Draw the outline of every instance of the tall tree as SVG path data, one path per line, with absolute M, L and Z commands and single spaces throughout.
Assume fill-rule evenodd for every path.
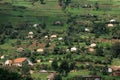
M 100 9 L 99 8 L 99 5 L 96 1 L 95 6 L 96 10 Z
M 30 66 L 29 66 L 27 61 L 26 61 L 22 64 L 21 73 L 22 71 L 22 75 L 27 76 L 31 75 L 30 74 L 29 72 L 30 70 Z
M 116 57 L 120 57 L 120 42 L 116 42 L 116 44 L 115 42 L 111 48 L 113 57 L 118 58 Z
M 43 4 L 44 4 L 44 0 L 40 0 L 40 3 Z
M 70 70 L 74 70 L 75 68 L 75 62 L 71 62 L 70 65 Z
M 62 75 L 67 76 L 67 75 L 69 72 L 70 71 L 68 62 L 65 60 L 63 60 L 60 65 L 59 70 L 59 71 Z
M 58 0 L 59 7 L 60 6 L 64 5 L 63 4 L 63 0 Z
M 54 70 L 57 71 L 58 69 L 58 64 L 57 60 L 54 60 L 51 65 Z

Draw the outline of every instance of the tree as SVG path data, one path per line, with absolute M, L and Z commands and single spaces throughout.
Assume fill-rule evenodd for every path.
M 24 50 L 24 51 L 20 53 L 20 57 L 31 57 L 31 51 L 29 50 Z
M 42 29 L 46 29 L 46 25 L 47 26 L 45 22 L 43 22 L 41 26 Z
M 59 67 L 59 71 L 62 75 L 67 76 L 67 75 L 69 72 L 70 71 L 68 62 L 65 60 L 63 60 L 60 65 Z
M 99 5 L 96 1 L 95 6 L 96 10 L 100 9 L 99 8 Z
M 70 65 L 70 70 L 74 70 L 75 68 L 75 62 L 71 62 Z
M 51 65 L 54 70 L 57 71 L 58 69 L 58 64 L 57 60 L 54 60 Z
M 54 54 L 59 54 L 59 51 L 60 49 L 57 45 L 54 49 Z
M 12 71 L 2 68 L 0 68 L 0 80 L 23 80 L 20 74 L 16 73 L 17 72 Z
M 17 40 L 16 43 L 17 46 L 20 46 L 21 45 L 21 41 L 19 40 Z
M 97 45 L 96 51 L 96 55 L 99 56 L 104 56 L 103 48 L 102 47 L 98 47 Z
M 0 44 L 4 44 L 5 43 L 5 39 L 6 39 L 4 34 L 0 36 Z
M 34 52 L 31 53 L 30 60 L 34 63 L 36 63 L 36 58 L 38 55 L 38 53 L 34 51 Z
M 40 3 L 43 4 L 44 4 L 44 0 L 40 0 Z
M 55 80 L 62 80 L 62 76 L 60 75 L 56 75 L 54 79 Z
M 118 57 L 120 56 L 120 42 L 116 42 L 116 44 L 115 42 L 111 48 L 112 53 L 113 57 L 117 58 Z
M 118 24 L 117 26 L 113 28 L 110 32 L 111 32 L 114 39 L 120 39 L 120 26 Z
M 65 3 L 66 6 L 69 5 L 70 2 L 71 4 L 71 0 L 66 0 Z
M 27 76 L 31 75 L 30 74 L 29 72 L 30 70 L 30 66 L 29 66 L 27 61 L 26 61 L 22 64 L 21 73 L 22 71 L 22 75 Z
M 109 32 L 105 25 L 105 23 L 101 22 L 103 23 L 99 22 L 101 23 L 95 23 L 94 27 L 93 28 L 93 32 L 98 35 L 105 34 L 107 34 Z
M 109 66 L 105 65 L 102 70 L 103 75 L 107 75 L 108 73 L 108 67 Z
M 63 4 L 63 0 L 58 0 L 59 7 L 60 6 L 64 5 Z

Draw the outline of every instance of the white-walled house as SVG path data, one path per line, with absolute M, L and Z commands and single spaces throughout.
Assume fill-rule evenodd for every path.
M 85 27 L 85 32 L 90 32 L 90 29 L 86 28 Z
M 116 22 L 116 20 L 115 19 L 111 19 L 110 22 Z
M 58 40 L 63 40 L 63 38 L 61 37 L 59 37 Z
M 56 38 L 58 36 L 54 34 L 54 35 L 49 36 L 52 38 Z
M 6 60 L 4 64 L 8 66 L 12 66 L 13 62 L 12 60 Z
M 69 50 L 72 52 L 78 51 L 77 50 L 77 48 L 75 47 L 73 47 Z
M 33 34 L 34 34 L 31 30 L 28 34 L 28 38 L 33 38 Z
M 109 27 L 113 27 L 114 25 L 110 23 L 106 25 Z
M 90 43 L 90 47 L 96 47 L 96 43 L 92 43 L 91 45 Z
M 3 54 L 0 58 L 2 59 L 6 58 L 5 57 Z
M 40 53 L 44 51 L 44 49 L 40 48 L 36 50 L 38 51 L 36 52 Z
M 40 24 L 33 24 L 33 27 L 36 27 Z

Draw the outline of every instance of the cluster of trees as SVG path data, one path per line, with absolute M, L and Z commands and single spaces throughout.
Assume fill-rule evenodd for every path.
M 70 2 L 71 4 L 71 0 L 58 0 L 59 7 L 60 6 L 66 5 L 64 6 L 67 6 Z
M 73 62 L 70 62 L 66 60 L 62 60 L 60 63 L 60 65 L 57 60 L 54 60 L 51 65 L 53 70 L 58 71 L 61 75 L 66 76 L 67 76 L 70 71 L 75 69 L 76 65 L 75 64 L 77 63 Z
M 0 30 L 0 44 L 4 44 L 7 38 L 16 38 L 17 36 L 17 32 L 15 32 L 15 30 L 13 28 L 12 24 L 8 23 L 9 24 L 0 24 L 1 29 Z
M 4 68 L 1 67 L 0 70 L 0 80 L 34 80 L 29 76 L 25 76 L 23 77 L 22 75 L 15 71 L 11 71 L 10 69 Z

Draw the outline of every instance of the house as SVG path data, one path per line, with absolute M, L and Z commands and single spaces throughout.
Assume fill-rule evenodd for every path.
M 69 52 L 71 50 L 67 49 L 66 48 L 66 52 Z
M 78 70 L 74 69 L 69 72 L 76 72 Z
M 33 27 L 36 27 L 40 24 L 34 24 Z
M 33 34 L 34 34 L 31 30 L 28 34 L 28 38 L 33 38 Z
M 27 34 L 32 35 L 33 35 L 33 32 L 31 31 Z
M 95 52 L 95 49 L 93 48 L 88 48 L 88 51 L 91 52 Z
M 0 58 L 2 59 L 6 58 L 5 57 L 3 54 Z
M 49 62 L 51 62 L 49 63 L 53 62 L 54 58 L 50 58 Z
M 93 43 L 89 45 L 91 46 L 89 47 L 93 47 L 92 48 L 97 46 L 95 45 L 97 44 Z
M 109 27 L 113 27 L 114 25 L 110 23 L 106 25 Z
M 63 23 L 60 21 L 56 21 L 52 24 L 55 26 L 63 26 Z
M 116 20 L 115 19 L 111 19 L 110 22 L 113 23 L 111 22 L 116 22 Z
M 85 32 L 90 32 L 90 29 L 86 28 L 85 27 Z
M 17 59 L 13 60 L 13 65 L 21 67 L 23 64 L 24 63 L 26 63 L 24 62 L 28 63 L 28 65 L 33 65 L 31 61 L 27 58 L 15 58 Z
M 55 73 L 51 73 L 51 74 L 47 76 L 47 80 L 54 80 L 54 79 L 56 75 Z
M 35 62 L 40 63 L 41 61 L 41 59 L 39 59 Z
M 40 48 L 36 50 L 38 51 L 36 52 L 40 53 L 44 51 L 44 49 Z
M 111 69 L 113 70 L 113 74 L 111 75 L 116 76 L 120 76 L 120 66 L 112 66 Z
M 56 38 L 58 36 L 56 35 L 51 35 L 51 38 Z
M 77 51 L 77 48 L 76 47 L 72 47 L 70 51 L 73 52 Z
M 85 4 L 81 6 L 83 7 L 81 8 L 91 8 L 93 6 L 89 4 Z
M 17 47 L 17 52 L 21 52 L 25 50 L 21 47 L 19 47 L 18 49 Z
M 30 70 L 30 74 L 33 74 L 35 72 L 32 70 Z
M 108 68 L 108 72 L 110 73 L 113 72 L 112 68 Z
M 59 37 L 58 40 L 63 40 L 63 38 L 61 37 Z
M 10 66 L 12 66 L 13 62 L 12 60 L 6 60 L 5 63 L 5 65 Z
M 41 70 L 38 72 L 43 73 L 47 73 L 49 72 L 45 70 Z
M 46 40 L 48 37 L 48 36 L 44 36 Z

